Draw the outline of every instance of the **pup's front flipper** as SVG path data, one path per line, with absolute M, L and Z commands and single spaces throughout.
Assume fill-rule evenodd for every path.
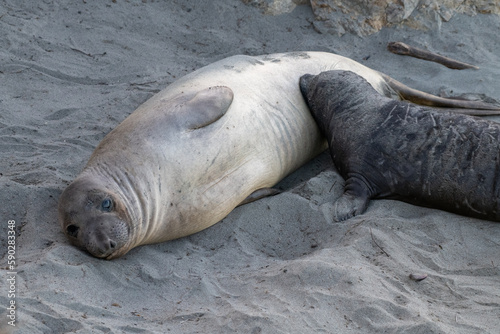
M 334 204 L 334 217 L 335 221 L 343 221 L 363 213 L 365 211 L 369 201 L 368 197 L 364 196 L 358 196 L 345 192 Z

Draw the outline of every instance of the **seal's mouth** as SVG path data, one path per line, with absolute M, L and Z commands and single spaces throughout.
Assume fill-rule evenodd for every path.
M 108 260 L 112 260 L 120 257 L 124 255 L 128 252 L 129 249 L 125 247 L 123 247 L 121 248 L 116 250 L 116 251 L 105 257 L 100 257 L 101 259 Z
M 106 253 L 101 253 L 100 255 L 92 254 L 91 252 L 92 255 L 101 259 L 108 260 L 112 260 L 120 257 L 126 254 L 131 248 L 128 244 L 124 244 L 119 247 L 115 247 L 113 250 Z
M 90 244 L 81 248 L 85 250 L 93 256 L 100 259 L 111 260 L 120 257 L 129 251 L 124 245 L 118 246 L 113 240 L 109 240 L 109 242 L 102 244 L 98 245 Z
M 86 245 L 86 250 L 92 255 L 98 258 L 109 259 L 117 256 L 119 252 L 121 247 L 118 247 L 117 242 L 111 239 L 95 244 L 93 243 Z

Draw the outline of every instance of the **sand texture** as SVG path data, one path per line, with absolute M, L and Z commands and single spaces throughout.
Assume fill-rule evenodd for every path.
M 96 259 L 69 244 L 57 223 L 57 202 L 62 191 L 78 174 L 101 139 L 147 99 L 183 75 L 218 60 L 236 54 L 254 55 L 301 50 L 336 52 L 385 73 L 414 88 L 445 96 L 480 96 L 500 100 L 500 17 L 494 14 L 467 15 L 456 13 L 449 20 L 430 30 L 415 30 L 403 25 L 395 25 L 364 37 L 351 34 L 321 33 L 314 27 L 315 17 L 310 5 L 294 5 L 287 14 L 271 15 L 256 6 L 236 0 L 206 1 L 97 1 L 5 0 L 0 3 L 0 279 L 0 333 L 44 334 L 63 333 L 498 333 L 500 326 L 500 224 L 388 200 L 373 201 L 365 214 L 341 223 L 333 222 L 329 206 L 342 192 L 343 181 L 333 167 L 329 156 L 324 153 L 281 182 L 282 194 L 239 207 L 218 224 L 195 235 L 170 242 L 136 248 L 122 258 L 110 261 Z M 438 64 L 392 54 L 385 49 L 389 41 L 400 41 L 479 66 L 479 70 L 454 71 Z M 9 327 L 6 309 L 12 299 L 8 297 L 7 233 L 10 219 L 16 222 L 16 328 Z M 409 274 L 425 274 L 429 277 L 419 282 L 409 278 Z

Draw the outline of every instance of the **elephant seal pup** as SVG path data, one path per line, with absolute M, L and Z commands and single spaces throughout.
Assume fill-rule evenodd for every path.
M 472 116 L 436 111 L 431 108 L 418 106 L 407 102 L 392 100 L 380 95 L 365 79 L 350 71 L 328 71 L 315 76 L 307 74 L 300 79 L 300 88 L 318 125 L 327 138 L 331 155 L 335 165 L 346 181 L 344 193 L 334 204 L 334 218 L 339 222 L 364 212 L 371 198 L 392 198 L 415 204 L 441 209 L 460 214 L 500 222 L 500 124 Z
M 397 98 L 407 87 L 396 82 L 388 83 L 384 75 L 347 58 L 333 54 L 317 52 L 299 52 L 252 57 L 248 56 L 236 56 L 224 59 L 200 69 L 178 80 L 148 100 L 104 138 L 94 151 L 82 173 L 64 191 L 59 200 L 59 219 L 63 231 L 74 244 L 88 250 L 93 256 L 109 259 L 123 255 L 136 246 L 174 239 L 198 232 L 218 222 L 247 198 L 255 198 L 272 192 L 266 190 L 326 148 L 326 143 L 309 112 L 298 86 L 300 75 L 334 69 L 350 70 L 364 77 L 378 93 Z M 419 97 L 429 103 L 457 105 L 463 102 L 431 97 Z M 420 96 L 414 91 L 408 91 L 412 96 Z

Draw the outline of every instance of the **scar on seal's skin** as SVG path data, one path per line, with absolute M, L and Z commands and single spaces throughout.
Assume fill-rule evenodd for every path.
M 410 46 L 404 43 L 400 42 L 390 42 L 387 46 L 388 50 L 393 53 L 400 55 L 406 55 L 421 59 L 438 63 L 452 69 L 456 69 L 460 70 L 465 69 L 479 69 L 479 67 L 459 61 L 425 50 Z

